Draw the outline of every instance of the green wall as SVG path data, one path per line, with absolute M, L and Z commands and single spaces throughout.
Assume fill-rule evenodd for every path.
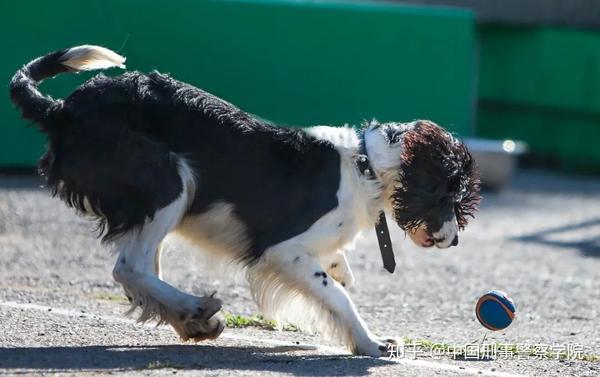
M 290 125 L 358 123 L 364 119 L 403 120 L 430 118 L 464 135 L 470 132 L 474 94 L 473 63 L 474 23 L 470 12 L 439 8 L 424 8 L 377 4 L 308 2 L 298 1 L 220 1 L 64 0 L 59 1 L 33 0 L 16 2 L 0 1 L 0 28 L 3 56 L 0 62 L 0 78 L 6 85 L 0 96 L 0 165 L 9 166 L 32 165 L 41 153 L 43 138 L 21 121 L 8 99 L 8 82 L 18 67 L 36 56 L 58 49 L 86 43 L 99 44 L 117 50 L 127 58 L 127 68 L 146 71 L 156 69 L 208 90 L 249 111 L 268 119 Z M 42 91 L 63 97 L 91 74 L 61 76 L 43 84 Z
M 512 27 L 493 25 L 479 26 L 480 49 L 479 104 L 477 126 L 477 134 L 484 137 L 499 138 L 513 138 L 527 141 L 535 157 L 564 170 L 577 172 L 600 173 L 600 72 L 600 32 L 546 27 Z

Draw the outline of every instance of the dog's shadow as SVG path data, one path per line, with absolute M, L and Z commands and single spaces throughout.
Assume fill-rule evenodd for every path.
M 15 370 L 34 372 L 48 371 L 59 372 L 85 372 L 94 371 L 101 372 L 134 370 L 135 371 L 148 371 L 160 369 L 187 370 L 241 371 L 259 371 L 282 372 L 299 376 L 368 375 L 370 368 L 390 364 L 389 360 L 343 355 L 319 355 L 295 352 L 299 348 L 290 346 L 256 347 L 231 347 L 204 345 L 115 346 L 99 346 L 24 347 L 0 348 L 0 368 L 6 371 Z

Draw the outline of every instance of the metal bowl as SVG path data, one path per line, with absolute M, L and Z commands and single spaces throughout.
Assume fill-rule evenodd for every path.
M 495 190 L 499 190 L 507 186 L 511 180 L 517 165 L 517 161 L 519 156 L 527 152 L 527 146 L 525 143 L 511 140 L 465 139 L 464 141 L 472 155 L 480 170 L 483 187 Z

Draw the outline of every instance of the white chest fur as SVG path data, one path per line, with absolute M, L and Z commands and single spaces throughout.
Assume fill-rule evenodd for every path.
M 358 149 L 359 140 L 357 134 L 353 129 L 346 127 L 337 128 L 333 127 L 320 126 L 306 129 L 308 133 L 321 139 L 333 142 L 341 156 L 340 171 L 340 186 L 337 194 L 338 206 L 318 220 L 305 232 L 287 241 L 299 244 L 312 253 L 320 256 L 336 252 L 348 244 L 352 243 L 360 232 L 373 226 L 376 217 L 382 205 L 380 197 L 381 190 L 377 183 L 367 181 L 358 171 L 353 157 Z

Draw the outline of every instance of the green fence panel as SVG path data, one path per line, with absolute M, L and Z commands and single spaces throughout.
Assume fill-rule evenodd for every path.
M 484 137 L 521 139 L 529 143 L 534 154 L 567 171 L 600 173 L 600 150 L 596 142 L 600 137 L 600 32 L 543 27 L 515 27 L 492 25 L 484 25 L 479 28 L 479 36 L 481 45 L 479 99 L 477 134 Z
M 486 100 L 497 100 L 505 102 L 522 103 L 539 106 L 552 107 L 573 111 L 600 113 L 600 31 L 589 31 L 542 27 L 518 28 L 520 27 L 482 26 L 480 30 L 482 51 L 481 60 L 480 97 Z
M 409 7 L 388 4 L 296 1 L 202 1 L 198 0 L 154 1 L 131 0 L 39 1 L 5 2 L 0 3 L 0 32 L 5 36 L 2 40 L 3 58 L 0 62 L 0 78 L 7 84 L 16 69 L 35 56 L 57 49 L 87 43 L 104 45 L 126 56 L 128 68 L 145 71 L 156 69 L 209 91 L 259 116 L 288 125 L 332 124 L 358 123 L 365 119 L 398 120 L 430 118 L 463 135 L 471 130 L 474 93 L 473 64 L 474 17 L 468 12 L 454 9 Z M 7 89 L 0 94 L 0 165 L 32 165 L 39 155 L 43 138 L 30 128 L 26 128 L 9 102 Z M 62 97 L 91 74 L 64 75 L 43 84 L 42 91 Z

